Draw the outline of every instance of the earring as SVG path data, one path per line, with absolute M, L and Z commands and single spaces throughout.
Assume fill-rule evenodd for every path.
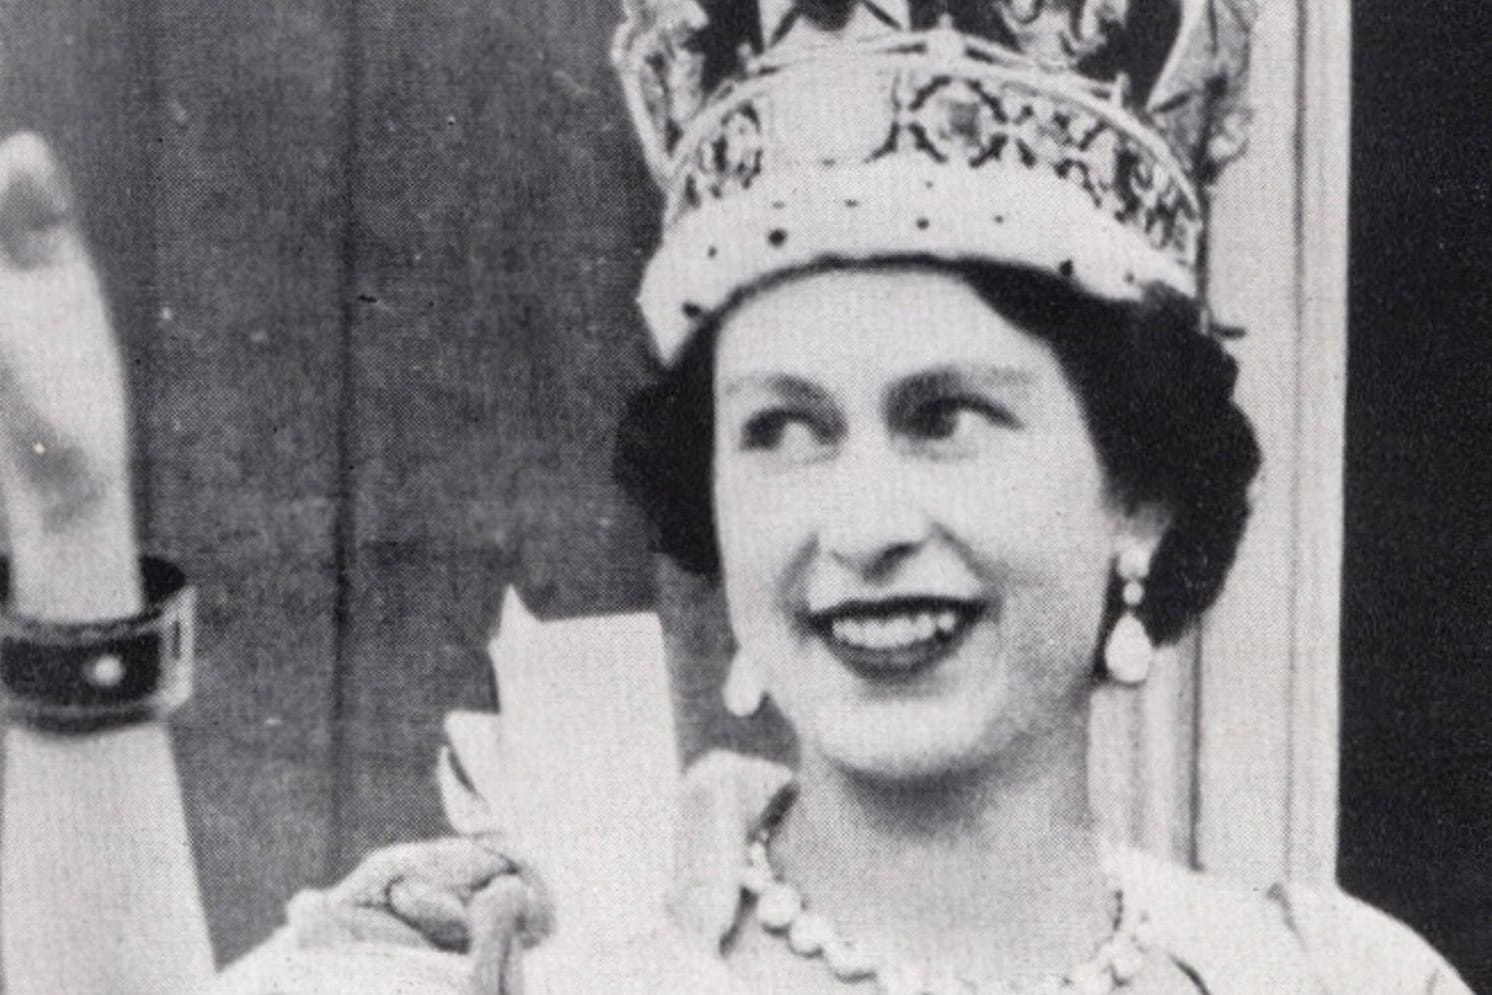
M 730 714 L 738 718 L 749 718 L 757 713 L 765 700 L 765 689 L 759 667 L 739 650 L 731 662 L 728 674 L 722 688 L 722 696 L 725 707 Z
M 1119 555 L 1117 566 L 1119 577 L 1123 584 L 1124 612 L 1114 626 L 1105 645 L 1104 661 L 1108 675 L 1118 683 L 1134 686 L 1143 683 L 1148 677 L 1154 652 L 1154 647 L 1144 626 L 1135 612 L 1144 599 L 1144 581 L 1148 574 L 1148 557 L 1141 550 L 1127 549 Z

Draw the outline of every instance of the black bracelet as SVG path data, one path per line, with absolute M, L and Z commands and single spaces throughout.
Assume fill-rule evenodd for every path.
M 6 613 L 0 616 L 0 689 L 5 717 L 12 723 L 53 734 L 82 735 L 164 718 L 187 701 L 191 695 L 195 594 L 180 569 L 163 560 L 147 557 L 141 560 L 143 588 L 148 607 L 136 616 L 115 620 L 73 623 L 42 620 Z M 8 591 L 8 569 L 0 564 L 0 581 Z

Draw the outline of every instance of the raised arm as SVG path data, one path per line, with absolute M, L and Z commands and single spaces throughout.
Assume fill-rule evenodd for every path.
M 45 624 L 119 620 L 136 616 L 144 607 L 128 477 L 127 409 L 120 356 L 97 279 L 75 220 L 66 180 L 50 149 L 36 136 L 22 134 L 0 142 L 0 491 L 11 554 L 10 613 Z M 3 837 L 0 841 L 0 925 L 5 991 L 12 995 L 159 995 L 202 991 L 212 975 L 212 958 L 196 883 L 168 730 L 158 719 L 95 732 L 47 733 L 13 720 L 4 733 Z
M 480 841 L 452 838 L 376 852 L 345 881 L 325 892 L 306 892 L 290 905 L 287 928 L 230 972 L 216 976 L 195 874 L 164 707 L 146 707 L 123 723 L 83 710 L 59 725 L 50 709 L 78 692 L 55 682 L 34 698 L 13 694 L 4 731 L 3 835 L 0 839 L 0 954 L 6 995 L 182 995 L 215 991 L 252 995 L 412 990 L 488 995 L 521 995 L 518 952 L 547 932 L 547 907 L 535 875 Z M 42 139 L 24 133 L 0 141 L 0 495 L 10 547 L 10 595 L 0 636 L 32 643 L 33 661 L 0 670 L 0 679 L 37 690 L 35 676 L 71 672 L 117 684 L 129 665 L 102 652 L 88 659 L 105 670 L 93 674 L 66 655 L 96 637 L 78 626 L 129 622 L 158 607 L 143 583 L 130 496 L 128 412 L 120 353 L 61 167 Z

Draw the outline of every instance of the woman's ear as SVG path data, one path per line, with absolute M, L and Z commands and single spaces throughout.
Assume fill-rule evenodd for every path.
M 1170 508 L 1160 501 L 1135 502 L 1122 510 L 1117 517 L 1115 531 L 1115 560 L 1126 561 L 1131 565 L 1130 572 L 1143 577 L 1148 574 L 1150 562 L 1174 519 Z

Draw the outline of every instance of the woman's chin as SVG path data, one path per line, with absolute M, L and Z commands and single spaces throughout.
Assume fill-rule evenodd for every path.
M 1015 736 L 967 715 L 949 715 L 945 711 L 906 706 L 866 710 L 876 714 L 837 715 L 820 725 L 812 748 L 828 763 L 859 778 L 886 783 L 907 783 L 932 780 L 968 773 L 997 760 L 1004 744 Z

